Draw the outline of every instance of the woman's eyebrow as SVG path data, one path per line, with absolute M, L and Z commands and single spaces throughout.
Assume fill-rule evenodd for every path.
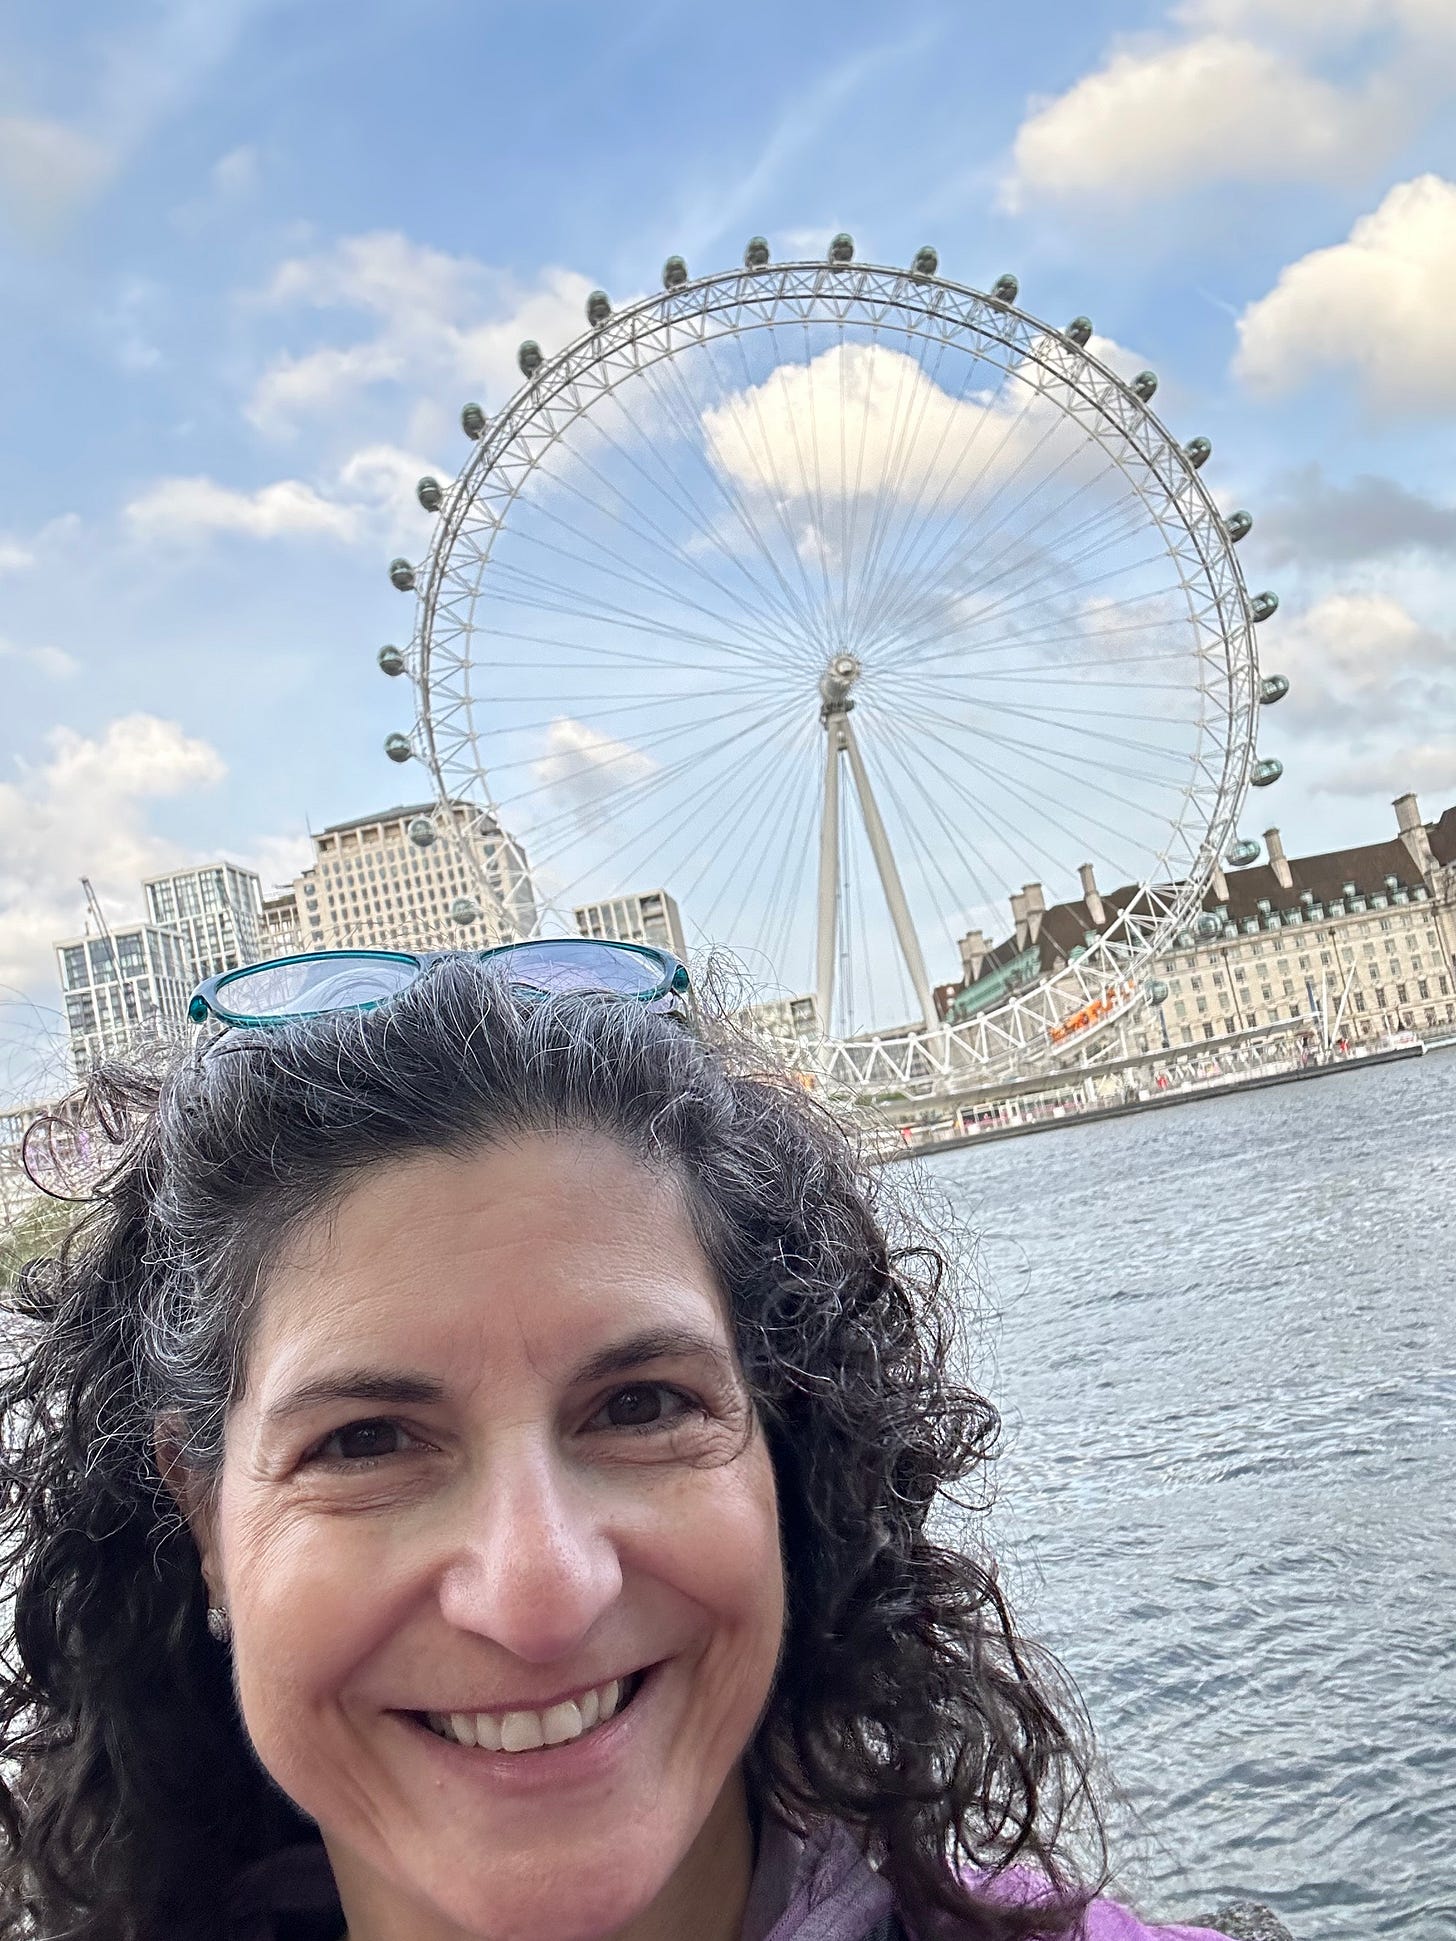
M 575 1381 L 585 1384 L 662 1360 L 698 1359 L 710 1361 L 722 1376 L 733 1374 L 733 1360 L 721 1340 L 710 1334 L 686 1327 L 659 1327 L 641 1331 L 597 1352 L 576 1370 Z
M 440 1402 L 445 1396 L 444 1384 L 430 1377 L 402 1372 L 394 1373 L 360 1369 L 317 1377 L 286 1391 L 263 1411 L 264 1421 L 279 1422 L 327 1403 L 360 1401 L 388 1405 L 408 1405 Z

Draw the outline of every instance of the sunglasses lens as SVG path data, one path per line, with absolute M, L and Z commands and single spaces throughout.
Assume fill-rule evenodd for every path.
M 372 1006 L 396 994 L 414 980 L 419 972 L 412 961 L 366 952 L 340 953 L 248 967 L 224 979 L 218 987 L 213 1007 L 222 1016 L 237 1022 L 304 1017 L 332 1010 Z
M 664 970 L 654 959 L 626 949 L 584 939 L 529 942 L 510 947 L 493 960 L 500 973 L 514 985 L 546 994 L 605 993 L 641 999 L 658 993 L 663 983 Z

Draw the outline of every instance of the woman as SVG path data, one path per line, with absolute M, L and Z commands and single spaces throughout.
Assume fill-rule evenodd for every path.
M 936 1543 L 928 1519 L 942 1489 L 980 1477 L 997 1429 L 994 1410 L 947 1373 L 950 1316 L 934 1251 L 892 1251 L 846 1141 L 798 1087 L 763 1076 L 682 1017 L 686 972 L 660 953 L 580 943 L 427 959 L 341 953 L 240 972 L 201 988 L 197 1055 L 157 1086 L 114 1073 L 93 1084 L 93 1104 L 122 1151 L 93 1211 L 60 1255 L 24 1276 L 13 1363 L 1 1397 L 14 1636 L 0 1702 L 3 1933 L 96 1941 L 570 1941 L 856 1940 L 895 1933 L 1001 1941 L 1084 1932 L 1100 1941 L 1158 1934 L 1101 1899 L 1064 1856 L 1063 1817 L 1088 1805 L 1083 1762 L 1052 1683 L 1017 1637 L 990 1563 Z

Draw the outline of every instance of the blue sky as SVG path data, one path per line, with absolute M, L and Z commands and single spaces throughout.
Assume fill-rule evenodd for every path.
M 1445 0 L 1193 0 L 1182 6 L 793 6 L 391 4 L 380 0 L 110 0 L 13 15 L 0 91 L 4 468 L 0 480 L 0 985 L 51 1001 L 50 939 L 80 927 L 79 873 L 87 869 L 119 919 L 143 871 L 225 850 L 281 878 L 302 860 L 301 831 L 396 799 L 402 779 L 377 752 L 404 700 L 372 667 L 375 648 L 407 625 L 383 564 L 426 541 L 410 486 L 423 465 L 452 472 L 465 454 L 455 417 L 465 396 L 497 406 L 514 386 L 517 341 L 565 342 L 594 284 L 622 299 L 651 287 L 669 250 L 703 270 L 736 263 L 749 233 L 812 255 L 844 227 L 867 259 L 899 263 L 933 240 L 947 274 L 980 286 L 1014 268 L 1026 308 L 1057 323 L 1079 310 L 1164 377 L 1159 407 L 1181 435 L 1210 435 L 1219 500 L 1254 511 L 1245 572 L 1284 598 L 1262 651 L 1296 686 L 1260 737 L 1288 774 L 1266 799 L 1292 850 L 1386 833 L 1391 795 L 1415 785 L 1430 816 L 1456 796 L 1456 524 L 1448 464 L 1456 409 L 1456 15 Z

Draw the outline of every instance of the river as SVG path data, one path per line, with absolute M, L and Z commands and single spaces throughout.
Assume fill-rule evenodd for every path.
M 1245 1895 L 1268 1902 L 1299 1941 L 1456 1940 L 1456 1052 L 1418 1061 L 990 1145 L 922 1162 L 915 1170 L 932 1203 L 943 1194 L 979 1245 L 980 1320 L 972 1344 L 978 1379 L 1003 1412 L 1006 1445 L 991 1530 L 1024 1628 L 1054 1649 L 1083 1692 L 1116 1793 L 1110 1814 L 1116 1885 L 1149 1918 L 1174 1921 Z

